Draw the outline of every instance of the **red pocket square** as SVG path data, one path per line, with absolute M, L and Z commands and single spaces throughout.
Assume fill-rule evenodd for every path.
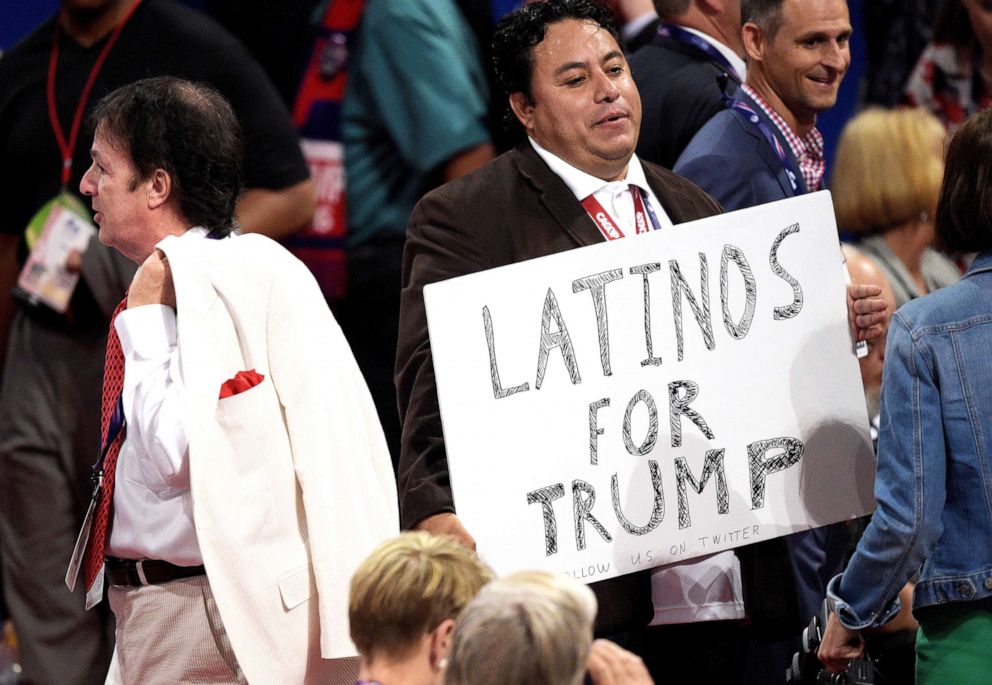
M 252 369 L 245 371 L 240 371 L 232 378 L 224 382 L 221 387 L 219 398 L 223 399 L 246 391 L 262 382 L 265 377 Z

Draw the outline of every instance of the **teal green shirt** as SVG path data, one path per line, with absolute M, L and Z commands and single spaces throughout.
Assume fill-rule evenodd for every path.
M 454 155 L 490 140 L 486 124 L 488 105 L 487 83 L 476 40 L 453 0 L 370 0 L 363 15 L 357 47 L 351 58 L 343 113 L 349 246 L 361 245 L 374 237 L 404 234 L 412 208 L 424 193 L 440 183 L 440 166 Z

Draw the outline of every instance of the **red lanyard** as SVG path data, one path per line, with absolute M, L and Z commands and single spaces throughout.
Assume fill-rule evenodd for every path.
M 73 117 L 68 142 L 66 139 L 57 114 L 55 98 L 55 82 L 59 53 L 60 24 L 57 18 L 55 24 L 55 33 L 48 71 L 46 92 L 49 117 L 62 157 L 61 183 L 63 187 L 67 186 L 71 178 L 72 159 L 85 108 L 95 81 L 106 59 L 122 31 L 142 0 L 136 0 L 116 27 L 98 56 L 91 70 L 83 89 Z
M 607 241 L 625 237 L 618 224 L 603 207 L 594 195 L 590 195 L 581 202 L 584 208 L 597 225 Z M 645 208 L 639 189 L 632 185 L 630 191 L 633 199 L 635 222 L 635 232 L 639 234 L 648 232 L 649 230 Z

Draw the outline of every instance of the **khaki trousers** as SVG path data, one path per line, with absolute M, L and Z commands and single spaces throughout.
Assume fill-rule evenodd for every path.
M 123 685 L 224 684 L 241 684 L 246 683 L 230 645 L 206 576 L 202 575 L 157 585 L 134 587 L 109 586 L 108 599 L 117 621 L 116 634 L 117 646 L 107 683 Z

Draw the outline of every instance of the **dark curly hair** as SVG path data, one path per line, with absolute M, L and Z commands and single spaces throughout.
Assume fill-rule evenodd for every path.
M 233 231 L 235 204 L 242 189 L 242 138 L 239 123 L 227 100 L 212 87 L 172 77 L 155 77 L 141 80 L 115 90 L 101 100 L 90 115 L 90 125 L 115 143 L 125 147 L 139 176 L 131 181 L 133 186 L 151 176 L 156 169 L 163 169 L 171 176 L 173 197 L 177 200 L 180 215 L 193 226 L 203 226 L 219 237 Z
M 493 42 L 493 60 L 497 81 L 506 96 L 516 92 L 522 92 L 528 100 L 532 100 L 531 81 L 533 66 L 533 48 L 544 40 L 549 25 L 568 19 L 586 20 L 594 22 L 610 33 L 620 45 L 620 38 L 613 15 L 609 9 L 594 0 L 545 0 L 527 4 L 504 17 L 496 26 Z M 514 115 L 507 109 L 506 122 L 517 123 Z

